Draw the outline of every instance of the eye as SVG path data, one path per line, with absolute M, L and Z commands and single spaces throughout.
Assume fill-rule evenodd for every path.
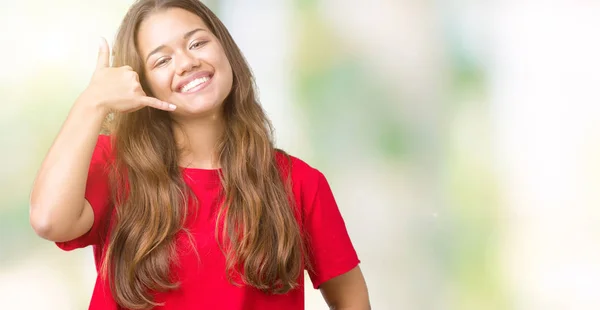
M 165 57 L 160 59 L 156 62 L 155 67 L 159 67 L 165 65 L 169 60 L 169 59 Z
M 190 45 L 190 49 L 195 49 L 200 47 L 206 44 L 207 43 L 209 42 L 207 41 L 197 41 L 195 42 Z

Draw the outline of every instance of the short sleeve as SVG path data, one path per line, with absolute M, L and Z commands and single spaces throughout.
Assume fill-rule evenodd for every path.
M 110 188 L 108 179 L 110 151 L 110 137 L 105 135 L 100 135 L 95 146 L 89 168 L 85 192 L 85 198 L 90 204 L 93 210 L 94 216 L 94 221 L 90 230 L 81 236 L 73 240 L 64 242 L 56 242 L 57 246 L 62 249 L 68 251 L 93 245 L 97 245 L 101 243 L 106 233 L 107 223 L 109 222 L 108 215 L 111 203 L 110 194 Z
M 311 265 L 308 272 L 315 289 L 319 288 L 321 284 L 335 277 L 343 274 L 355 268 L 360 262 L 349 236 L 344 221 L 337 205 L 330 187 L 326 179 L 323 174 L 317 171 L 318 175 L 316 179 L 316 191 L 314 195 L 314 199 L 304 207 L 304 231 Z

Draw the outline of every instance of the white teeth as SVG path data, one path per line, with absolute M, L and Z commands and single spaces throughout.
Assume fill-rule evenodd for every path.
M 181 91 L 183 92 L 187 92 L 191 89 L 197 86 L 206 82 L 211 78 L 207 77 L 203 77 L 194 80 L 187 84 L 182 87 Z

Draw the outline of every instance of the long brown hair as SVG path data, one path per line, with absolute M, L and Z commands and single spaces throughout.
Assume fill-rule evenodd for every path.
M 223 104 L 225 129 L 217 148 L 221 170 L 222 193 L 224 200 L 217 217 L 219 224 L 214 234 L 226 257 L 226 273 L 232 283 L 239 285 L 234 279 L 241 279 L 243 283 L 269 293 L 285 293 L 297 286 L 297 281 L 303 271 L 305 252 L 289 180 L 281 174 L 276 160 L 271 125 L 255 96 L 254 81 L 250 68 L 225 26 L 207 7 L 197 0 L 139 0 L 129 9 L 119 29 L 114 46 L 114 66 L 130 65 L 139 75 L 142 86 L 147 95 L 151 93 L 143 74 L 143 65 L 136 48 L 137 31 L 142 20 L 152 13 L 170 8 L 181 8 L 198 15 L 206 24 L 222 45 L 233 71 L 233 84 L 231 92 Z M 177 259 L 174 236 L 183 230 L 188 207 L 187 195 L 191 192 L 183 180 L 179 166 L 179 153 L 173 131 L 174 122 L 167 112 L 149 108 L 145 108 L 131 113 L 115 113 L 110 123 L 116 161 L 111 175 L 116 213 L 107 252 L 102 267 L 102 275 L 108 280 L 113 296 L 120 306 L 130 309 L 146 309 L 156 305 L 151 293 L 177 289 L 178 283 L 170 276 L 170 268 Z

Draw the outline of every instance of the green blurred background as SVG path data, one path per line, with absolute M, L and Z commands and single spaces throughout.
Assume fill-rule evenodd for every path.
M 277 145 L 326 173 L 362 262 L 374 309 L 450 309 L 455 310 L 506 309 L 599 309 L 600 296 L 594 288 L 600 284 L 600 229 L 597 224 L 600 217 L 600 116 L 599 95 L 600 44 L 596 38 L 600 23 L 600 3 L 592 1 L 542 3 L 530 0 L 518 2 L 495 1 L 323 0 L 214 0 L 205 2 L 222 18 L 254 69 L 263 104 L 276 127 Z M 0 7 L 0 94 L 4 104 L 0 117 L 2 172 L 0 178 L 0 309 L 87 309 L 96 275 L 90 248 L 66 253 L 34 234 L 28 223 L 28 197 L 37 169 L 77 95 L 86 87 L 95 64 L 99 35 L 111 39 L 131 1 L 2 1 Z M 306 309 L 326 309 L 319 292 L 308 289 Z

